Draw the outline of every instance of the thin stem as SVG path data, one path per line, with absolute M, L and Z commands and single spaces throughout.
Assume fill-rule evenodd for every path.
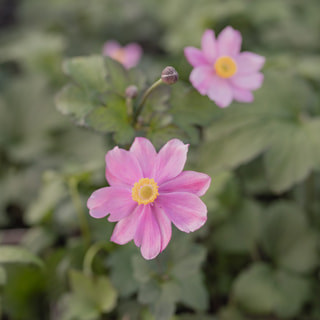
M 89 226 L 86 218 L 86 214 L 83 209 L 83 205 L 78 191 L 78 182 L 76 178 L 72 177 L 68 180 L 69 191 L 71 196 L 71 198 L 72 202 L 76 210 L 78 217 L 85 248 L 89 247 L 91 240 L 91 238 Z
M 163 83 L 162 79 L 160 78 L 149 87 L 144 94 L 139 105 L 138 106 L 133 118 L 133 123 L 135 124 L 137 120 L 138 117 L 142 111 L 143 108 L 146 100 L 152 91 L 158 86 Z
M 93 274 L 92 269 L 92 263 L 94 258 L 100 250 L 104 249 L 104 250 L 108 252 L 110 249 L 110 245 L 109 247 L 106 243 L 100 242 L 96 242 L 98 243 L 93 244 L 88 250 L 85 255 L 83 265 L 83 272 L 87 275 L 89 276 Z
M 132 98 L 128 97 L 127 96 L 126 101 L 127 113 L 129 117 L 131 117 L 133 113 L 133 107 Z

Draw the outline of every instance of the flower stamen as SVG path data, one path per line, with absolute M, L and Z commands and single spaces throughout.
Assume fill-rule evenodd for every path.
M 227 56 L 222 56 L 217 59 L 214 65 L 215 70 L 218 75 L 223 78 L 229 78 L 235 74 L 237 70 L 237 66 L 236 63 L 231 57 Z
M 135 183 L 132 189 L 132 199 L 137 202 L 138 202 L 139 206 L 141 204 L 147 205 L 146 204 L 154 202 L 154 201 L 157 197 L 159 195 L 158 190 L 158 186 L 154 179 L 145 178 L 141 178 L 138 182 Z
M 111 56 L 114 60 L 118 61 L 118 62 L 123 64 L 125 60 L 126 55 L 124 49 L 122 48 L 120 48 L 116 50 Z

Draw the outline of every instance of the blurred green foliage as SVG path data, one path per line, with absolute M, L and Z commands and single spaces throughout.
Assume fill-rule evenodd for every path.
M 0 6 L 0 315 L 7 320 L 99 320 L 285 320 L 320 320 L 319 246 L 320 218 L 320 6 L 319 0 L 201 0 L 197 1 L 185 0 L 46 0 L 1 0 Z M 211 174 L 212 185 L 203 199 L 208 207 L 208 222 L 201 230 L 188 235 L 175 232 L 168 247 L 156 261 L 144 261 L 134 244 L 118 246 L 109 241 L 114 225 L 105 219 L 95 220 L 88 215 L 85 203 L 92 191 L 105 185 L 104 154 L 115 145 L 129 146 L 135 136 L 147 136 L 158 148 L 174 136 L 190 144 L 187 168 Z M 266 56 L 265 79 L 252 104 L 234 103 L 224 111 L 193 89 L 188 80 L 191 68 L 182 54 L 185 46 L 199 47 L 202 33 L 208 27 L 218 33 L 228 24 L 241 31 L 244 49 Z M 145 54 L 137 68 L 126 70 L 118 63 L 101 55 L 104 42 L 114 38 L 122 44 L 139 42 Z M 134 116 L 145 90 L 156 80 L 167 65 L 175 66 L 181 79 L 171 87 L 160 85 L 148 98 L 139 119 Z M 129 109 L 125 89 L 134 84 L 139 90 Z

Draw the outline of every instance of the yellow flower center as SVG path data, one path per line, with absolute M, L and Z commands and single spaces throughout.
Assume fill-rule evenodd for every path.
M 123 63 L 125 60 L 125 51 L 121 48 L 117 49 L 112 55 L 112 58 L 117 61 L 121 63 Z
M 138 182 L 135 183 L 132 189 L 132 199 L 137 202 L 138 202 L 139 206 L 141 204 L 147 205 L 146 204 L 154 202 L 154 201 L 157 197 L 159 195 L 158 190 L 158 186 L 154 179 L 145 178 L 141 178 Z
M 223 57 L 218 58 L 215 63 L 214 66 L 216 72 L 219 76 L 224 78 L 228 78 L 232 76 L 236 73 L 237 69 L 237 66 L 234 60 L 230 57 L 226 56 L 221 56 Z

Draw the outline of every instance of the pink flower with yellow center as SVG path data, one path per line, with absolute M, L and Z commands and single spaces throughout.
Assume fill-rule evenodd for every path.
M 135 139 L 129 151 L 116 147 L 106 154 L 106 178 L 110 186 L 99 189 L 93 192 L 87 203 L 91 216 L 95 218 L 102 218 L 108 216 L 108 221 L 117 222 L 110 240 L 118 244 L 125 244 L 132 240 L 140 248 L 142 256 L 146 259 L 153 259 L 166 248 L 171 238 L 172 231 L 171 222 L 180 230 L 188 233 L 196 230 L 203 226 L 207 218 L 207 210 L 206 206 L 199 197 L 205 194 L 212 180 L 208 175 L 193 171 L 182 171 L 187 158 L 188 145 L 177 139 L 171 140 L 164 145 L 158 153 L 148 139 L 140 137 Z
M 130 43 L 123 47 L 116 41 L 112 40 L 106 42 L 103 48 L 103 55 L 108 56 L 122 64 L 124 67 L 128 69 L 133 67 L 137 65 L 142 55 L 142 49 L 140 45 L 136 43 Z
M 188 61 L 194 68 L 190 75 L 190 82 L 202 95 L 206 95 L 220 107 L 227 107 L 234 100 L 241 102 L 252 102 L 254 98 L 251 91 L 261 87 L 263 80 L 263 74 L 259 72 L 265 61 L 265 57 L 249 52 L 240 52 L 241 48 L 242 38 L 240 32 L 228 26 L 219 34 L 216 40 L 214 31 L 210 30 L 206 30 L 202 36 L 201 45 L 201 50 L 193 47 L 186 47 L 184 51 L 186 57 Z

